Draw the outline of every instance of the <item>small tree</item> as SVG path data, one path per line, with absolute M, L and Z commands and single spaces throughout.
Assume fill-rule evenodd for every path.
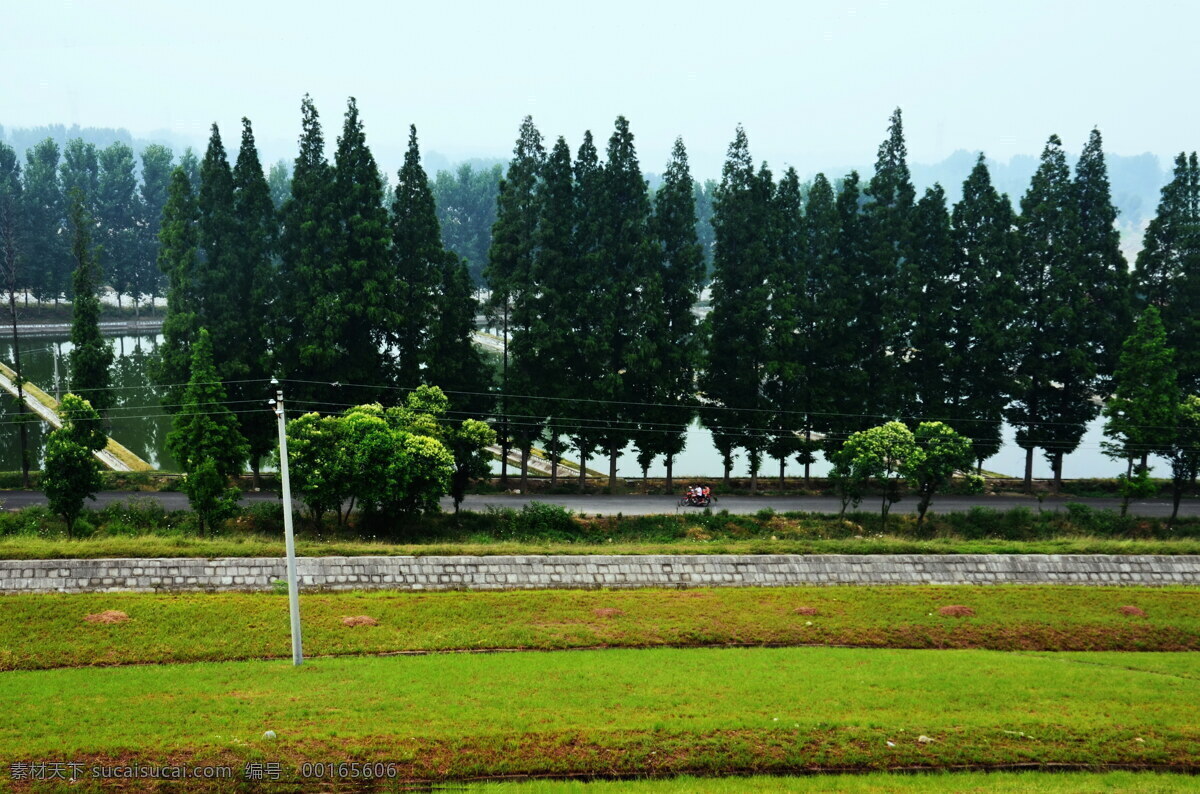
M 191 375 L 181 410 L 173 418 L 173 429 L 167 437 L 167 448 L 180 464 L 186 474 L 185 487 L 191 505 L 199 518 L 201 532 L 212 528 L 231 513 L 236 500 L 236 493 L 228 487 L 228 478 L 241 472 L 248 453 L 247 443 L 238 430 L 235 416 L 224 404 L 226 395 L 213 362 L 212 344 L 206 329 L 201 328 L 192 352 Z
M 107 445 L 108 439 L 102 427 L 102 420 L 89 401 L 82 398 L 75 394 L 67 393 L 61 400 L 58 411 L 59 415 L 63 422 L 63 430 L 71 441 L 91 451 L 103 450 Z
M 863 482 L 872 478 L 880 481 L 882 488 L 881 515 L 885 532 L 890 507 L 901 498 L 898 486 L 899 476 L 905 463 L 912 458 L 917 449 L 913 433 L 903 424 L 897 421 L 892 422 L 852 434 L 846 441 L 842 451 L 851 478 Z
M 962 471 L 972 487 L 981 485 L 982 479 L 969 471 L 976 460 L 971 439 L 958 433 L 946 424 L 937 421 L 920 423 L 914 434 L 915 445 L 906 459 L 901 462 L 901 472 L 905 479 L 911 482 L 919 497 L 918 512 L 918 528 L 922 524 L 934 494 L 948 482 L 956 471 Z
M 857 508 L 862 499 L 862 488 L 865 481 L 859 476 L 859 472 L 853 467 L 851 458 L 846 449 L 842 448 L 829 454 L 829 459 L 832 464 L 829 476 L 842 506 L 838 517 L 843 519 L 848 508 Z
M 104 447 L 108 440 L 99 429 L 100 418 L 89 402 L 69 393 L 63 397 L 61 414 L 64 426 L 51 433 L 47 443 L 42 487 L 52 510 L 66 520 L 68 537 L 72 537 L 77 519 L 82 511 L 85 499 L 92 498 L 102 486 L 98 462 L 93 455 L 93 451 Z
M 450 494 L 454 501 L 454 507 L 456 514 L 465 495 L 466 489 L 472 479 L 487 477 L 490 473 L 491 454 L 485 449 L 496 442 L 496 432 L 484 422 L 473 419 L 467 419 L 459 426 L 446 429 L 444 440 L 454 459 L 454 471 L 451 477 Z
M 409 394 L 404 405 L 385 409 L 377 403 L 355 406 L 338 416 L 321 418 L 316 414 L 307 414 L 288 423 L 290 462 L 296 488 L 317 520 L 330 510 L 338 510 L 340 524 L 346 521 L 355 505 L 372 518 L 385 518 L 438 509 L 438 500 L 449 491 L 456 468 L 455 459 L 446 446 L 451 442 L 440 420 L 449 404 L 439 388 L 422 386 Z M 480 442 L 488 441 L 488 434 L 464 422 L 470 435 Z
M 1195 480 L 1200 471 L 1200 396 L 1188 395 L 1179 406 L 1175 421 L 1175 433 L 1171 445 L 1164 453 L 1171 463 L 1173 481 L 1172 488 L 1173 508 L 1168 524 L 1174 525 L 1183 492 L 1187 485 Z
M 308 508 L 311 519 L 319 525 L 327 512 L 337 511 L 339 527 L 343 522 L 342 506 L 349 498 L 349 460 L 345 454 L 346 448 L 341 442 L 341 416 L 322 417 L 314 411 L 291 420 L 287 424 L 288 450 L 292 487 Z
M 193 511 L 197 516 L 201 532 L 216 527 L 219 523 L 235 514 L 237 510 L 238 490 L 230 487 L 228 478 L 220 472 L 217 462 L 210 458 L 203 458 L 186 476 L 184 488 Z

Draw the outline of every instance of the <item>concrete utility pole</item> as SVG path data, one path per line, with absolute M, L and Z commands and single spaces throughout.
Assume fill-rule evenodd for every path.
M 289 478 L 283 391 L 276 378 L 272 378 L 271 384 L 276 387 L 276 397 L 267 403 L 272 406 L 277 417 L 280 449 L 280 472 L 282 485 L 285 537 L 287 578 L 289 600 L 293 663 L 297 667 L 303 663 L 301 628 L 299 610 L 294 535 L 292 517 L 292 504 Z

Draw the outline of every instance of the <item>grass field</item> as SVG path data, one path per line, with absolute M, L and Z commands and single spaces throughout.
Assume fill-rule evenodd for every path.
M 1200 758 L 1200 723 L 1195 719 L 1200 683 L 1194 654 L 1019 654 L 982 651 L 911 651 L 816 648 L 669 649 L 568 653 L 463 655 L 313 660 L 298 669 L 282 661 L 8 672 L 0 676 L 0 760 L 70 758 L 95 763 L 228 763 L 238 768 L 247 760 L 278 761 L 294 773 L 304 762 L 382 762 L 394 766 L 398 779 L 430 780 L 519 775 L 736 774 L 936 768 L 984 768 L 1031 764 L 1101 769 L 1110 766 L 1194 772 Z
M 965 540 L 957 538 L 918 540 L 888 536 L 873 536 L 860 538 L 814 539 L 767 538 L 644 542 L 585 543 L 566 541 L 520 541 L 393 543 L 345 540 L 321 541 L 299 538 L 296 544 L 298 556 L 392 556 L 662 554 L 1125 554 L 1200 555 L 1200 540 L 1183 538 L 1170 540 L 1079 537 L 1039 540 Z M 256 535 L 212 538 L 148 534 L 130 537 L 103 537 L 72 540 L 31 536 L 0 537 L 0 559 L 42 559 L 283 557 L 285 544 L 279 538 Z
M 1008 587 L 887 587 L 727 588 L 672 590 L 400 593 L 396 592 L 323 593 L 301 595 L 301 612 L 307 654 L 318 655 L 374 654 L 401 651 L 739 645 L 842 645 L 901 648 L 979 648 L 1001 650 L 1094 650 L 1165 651 L 1200 650 L 1200 590 L 1179 588 Z M 0 669 L 38 669 L 67 666 L 250 659 L 289 656 L 287 599 L 273 594 L 170 594 L 100 593 L 3 596 L 0 600 Z M 128 622 L 107 625 L 84 622 L 84 616 L 117 609 L 129 616 Z M 937 611 L 947 605 L 967 605 L 976 615 L 950 618 Z M 379 621 L 375 626 L 345 626 L 342 618 L 363 615 Z M 1129 604 L 1145 611 L 1146 618 L 1125 616 L 1118 608 Z

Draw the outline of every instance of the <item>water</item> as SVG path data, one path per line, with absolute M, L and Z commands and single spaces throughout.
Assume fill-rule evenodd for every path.
M 171 418 L 165 412 L 149 378 L 147 363 L 163 337 L 158 333 L 141 336 L 122 336 L 109 338 L 115 354 L 111 373 L 115 399 L 109 435 L 156 468 L 177 471 L 177 463 L 165 449 L 166 436 L 171 428 Z M 21 340 L 22 369 L 25 379 L 52 395 L 69 391 L 67 357 L 73 345 L 65 338 Z M 18 429 L 12 422 L 17 407 L 15 398 L 4 391 L 0 403 L 4 415 L 0 419 L 0 470 L 20 470 Z M 30 445 L 35 466 L 40 466 L 48 427 L 40 422 L 30 422 Z M 11 336 L 0 342 L 0 360 L 12 364 Z M 55 360 L 57 356 L 59 382 L 55 381 Z
M 175 471 L 179 468 L 164 446 L 172 424 L 148 378 L 148 361 L 162 338 L 161 334 L 112 337 L 115 359 L 112 372 L 117 408 L 113 412 L 111 436 L 156 468 Z M 60 389 L 68 391 L 66 357 L 72 347 L 68 339 L 37 339 L 22 342 L 22 365 L 27 380 L 54 394 L 55 355 L 59 356 Z M 1114 477 L 1126 470 L 1123 462 L 1110 460 L 1101 454 L 1103 419 L 1097 419 L 1090 424 L 1078 450 L 1064 459 L 1064 476 L 1070 478 Z M 673 474 L 679 478 L 720 476 L 723 461 L 712 444 L 710 431 L 694 423 L 688 430 L 686 448 L 675 460 Z M 0 470 L 19 470 L 19 439 L 15 420 L 16 398 L 0 392 Z M 1023 476 L 1025 452 L 1015 445 L 1013 428 L 1004 426 L 1004 444 L 999 453 L 983 463 L 987 469 L 1015 477 Z M 37 466 L 41 463 L 47 431 L 43 423 L 30 421 L 30 446 Z M 618 474 L 623 477 L 637 477 L 642 474 L 631 446 L 618 458 Z M 1040 453 L 1034 457 L 1034 476 L 1041 479 L 1053 476 L 1049 464 Z M 748 465 L 744 453 L 735 457 L 732 476 L 749 476 Z M 1151 457 L 1154 476 L 1170 477 L 1170 467 L 1163 461 Z M 778 462 L 765 460 L 759 476 L 778 476 Z M 0 360 L 11 363 L 11 339 L 0 341 Z M 648 470 L 651 477 L 665 477 L 665 464 L 660 457 Z M 607 458 L 591 457 L 588 467 L 607 473 Z M 812 467 L 813 476 L 824 476 L 830 466 L 821 458 Z M 790 460 L 786 471 L 791 476 L 801 475 L 803 467 Z

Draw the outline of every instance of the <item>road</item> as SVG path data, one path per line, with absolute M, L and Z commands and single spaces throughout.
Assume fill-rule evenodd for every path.
M 638 495 L 538 495 L 530 496 L 496 494 L 492 495 L 468 495 L 462 509 L 482 511 L 492 508 L 519 508 L 533 501 L 560 505 L 573 511 L 590 515 L 636 515 L 686 513 L 698 508 L 679 508 L 675 497 Z M 767 507 L 781 513 L 791 511 L 837 513 L 841 506 L 833 497 L 789 496 L 721 496 L 712 506 L 713 511 L 727 510 L 734 514 L 752 514 Z M 964 512 L 976 506 L 1007 511 L 1020 506 L 1037 512 L 1039 505 L 1037 498 L 1017 495 L 993 496 L 978 495 L 936 497 L 931 508 L 935 513 Z M 146 492 L 106 491 L 98 494 L 96 500 L 87 504 L 91 508 L 133 498 L 153 499 L 169 510 L 187 509 L 187 496 L 179 492 Z M 1047 511 L 1063 511 L 1068 502 L 1081 503 L 1093 508 L 1120 510 L 1120 498 L 1053 498 L 1047 497 L 1040 507 Z M 46 503 L 45 496 L 38 491 L 0 491 L 0 502 L 7 511 Z M 1165 517 L 1170 515 L 1171 505 L 1167 498 L 1131 501 L 1130 514 L 1148 517 Z M 242 503 L 279 501 L 278 495 L 271 492 L 251 492 L 243 495 Z M 1185 499 L 1180 507 L 1180 516 L 1200 516 L 1200 499 Z M 908 497 L 892 506 L 893 513 L 915 513 L 917 500 Z M 871 512 L 878 511 L 879 503 L 872 498 L 861 505 L 860 510 Z M 443 510 L 453 510 L 450 499 L 442 499 Z

